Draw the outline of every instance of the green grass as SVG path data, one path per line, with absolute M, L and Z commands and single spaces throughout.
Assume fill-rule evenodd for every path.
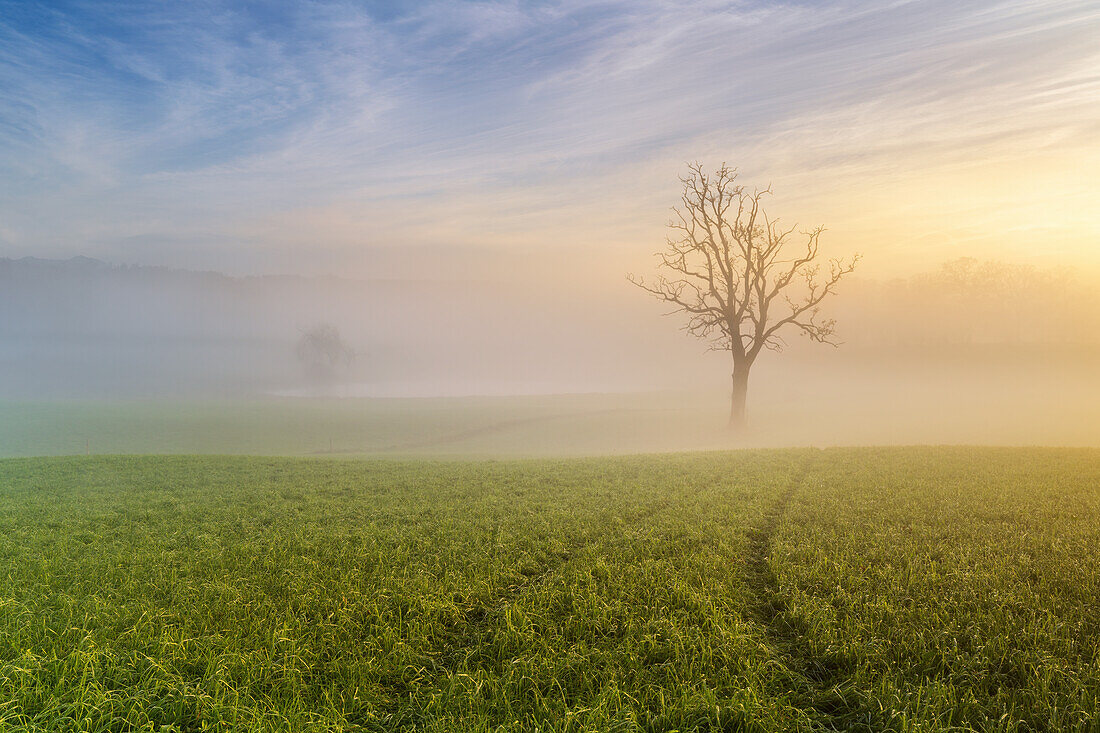
M 802 446 L 961 444 L 1100 447 L 1100 399 L 1083 389 L 1057 394 L 1031 394 L 1023 404 L 1002 399 L 1016 387 L 1006 387 L 984 401 L 947 392 L 915 391 L 880 377 L 874 393 L 854 397 L 846 390 L 812 388 L 795 379 L 754 398 L 750 406 L 751 431 L 738 434 L 727 432 L 728 395 L 722 392 L 376 399 L 267 398 L 208 401 L 197 400 L 0 402 L 0 458 L 95 454 L 333 455 L 400 458 L 512 458 L 576 456 Z
M 727 409 L 724 398 L 702 400 L 675 395 L 554 395 L 550 396 L 413 399 L 326 399 L 296 398 L 213 401 L 120 401 L 0 402 L 0 457 L 99 454 L 385 455 L 392 457 L 435 456 L 520 457 L 610 453 L 733 447 L 731 436 L 724 431 Z M 700 403 L 711 410 L 701 412 Z
M 555 460 L 457 462 L 211 457 L 91 457 L 0 460 L 0 730 L 761 730 L 1098 730 L 1100 721 L 1100 452 L 1087 450 L 870 449 L 767 451 Z

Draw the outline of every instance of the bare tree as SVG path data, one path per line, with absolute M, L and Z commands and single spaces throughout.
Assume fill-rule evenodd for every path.
M 852 272 L 859 259 L 857 255 L 848 260 L 828 259 L 824 269 L 819 258 L 819 241 L 823 227 L 796 233 L 797 226 L 785 228 L 767 215 L 760 204 L 771 189 L 749 191 L 737 182 L 737 171 L 723 163 L 713 174 L 706 171 L 700 163 L 693 163 L 684 177 L 681 206 L 674 208 L 665 250 L 657 253 L 659 267 L 670 274 L 660 274 L 648 281 L 630 274 L 629 281 L 675 307 L 670 313 L 686 313 L 685 331 L 709 341 L 713 350 L 729 351 L 733 361 L 730 427 L 743 426 L 750 370 L 763 349 L 779 351 L 785 346 L 780 331 L 797 329 L 815 342 L 838 345 L 834 338 L 835 321 L 821 316 L 821 305 L 844 276 Z
M 338 329 L 330 324 L 319 324 L 301 333 L 295 352 L 305 372 L 310 378 L 320 381 L 326 381 L 332 379 L 340 368 L 350 365 L 354 359 L 355 353 L 344 341 Z

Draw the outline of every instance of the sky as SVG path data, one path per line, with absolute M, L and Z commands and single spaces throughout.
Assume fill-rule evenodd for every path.
M 1100 5 L 1093 0 L 750 2 L 607 1 L 424 3 L 354 2 L 0 2 L 0 256 L 96 257 L 116 262 L 167 265 L 248 274 L 293 272 L 378 277 L 506 276 L 526 260 L 598 274 L 642 266 L 660 245 L 687 161 L 736 165 L 747 185 L 774 187 L 769 210 L 786 221 L 826 226 L 826 252 L 862 252 L 868 274 L 900 274 L 964 255 L 1041 265 L 1100 268 Z

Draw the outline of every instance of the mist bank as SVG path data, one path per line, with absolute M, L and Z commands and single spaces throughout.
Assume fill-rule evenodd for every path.
M 248 396 L 296 391 L 339 392 L 338 385 L 403 385 L 402 394 L 449 394 L 475 391 L 479 384 L 534 385 L 538 391 L 587 391 L 617 388 L 643 388 L 659 381 L 660 365 L 647 366 L 641 361 L 623 373 L 620 356 L 645 347 L 644 322 L 630 323 L 620 315 L 604 312 L 611 323 L 584 317 L 589 305 L 560 296 L 560 291 L 519 283 L 461 280 L 360 280 L 272 276 L 235 278 L 217 273 L 146 267 L 123 267 L 81 258 L 70 261 L 0 259 L 0 395 L 12 398 L 86 398 L 182 396 Z M 351 362 L 324 380 L 310 374 L 295 353 L 303 334 L 320 323 L 334 326 L 355 356 Z M 693 351 L 670 329 L 657 338 L 686 357 Z
M 232 277 L 220 273 L 110 264 L 87 258 L 61 260 L 0 259 L 0 398 L 9 400 L 189 397 L 252 398 L 265 395 L 411 397 L 725 389 L 730 369 L 726 357 L 678 331 L 679 321 L 620 278 L 513 270 L 512 278 L 480 281 L 455 279 L 361 280 L 288 276 Z M 873 384 L 880 394 L 926 389 L 948 400 L 965 397 L 980 404 L 1063 391 L 1067 382 L 1085 391 L 1095 389 L 1088 377 L 1100 362 L 1100 295 L 1072 273 L 961 259 L 906 278 L 847 281 L 830 309 L 844 344 L 838 349 L 808 343 L 794 333 L 784 354 L 767 354 L 753 373 L 753 394 L 764 403 L 776 396 L 836 391 L 862 394 Z M 321 377 L 305 368 L 295 346 L 316 324 L 330 324 L 355 356 Z

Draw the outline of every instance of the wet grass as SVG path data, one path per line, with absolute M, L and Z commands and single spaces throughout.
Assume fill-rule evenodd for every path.
M 1100 705 L 1100 569 L 1100 451 L 892 449 L 888 450 L 768 451 L 564 460 L 456 462 L 204 457 L 95 457 L 0 460 L 0 729 L 117 731 L 122 730 L 1096 730 Z

